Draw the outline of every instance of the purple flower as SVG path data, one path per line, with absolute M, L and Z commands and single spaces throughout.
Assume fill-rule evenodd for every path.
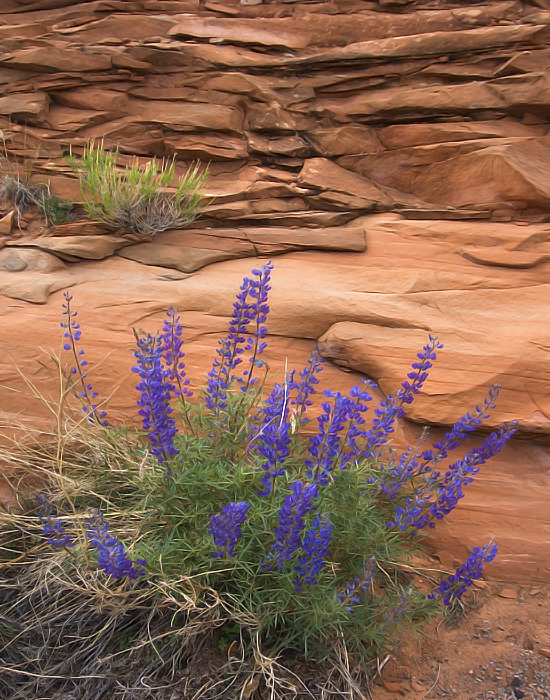
M 395 456 L 393 453 L 384 465 L 381 473 L 377 481 L 381 492 L 391 500 L 395 499 L 400 489 L 406 484 L 412 483 L 412 481 L 415 477 L 424 473 L 434 471 L 420 466 L 418 455 L 421 449 L 420 443 L 413 450 L 409 445 L 401 455 L 397 464 L 395 464 Z
M 270 275 L 274 266 L 270 261 L 259 269 L 252 269 L 251 274 L 258 278 L 249 280 L 249 297 L 253 300 L 249 305 L 250 320 L 254 326 L 254 334 L 248 339 L 245 351 L 252 351 L 252 355 L 249 359 L 250 363 L 250 370 L 245 371 L 246 383 L 243 377 L 238 380 L 242 385 L 241 390 L 246 393 L 255 382 L 252 378 L 254 368 L 262 365 L 257 356 L 263 353 L 268 344 L 264 340 L 267 334 L 266 320 L 270 310 L 268 303 L 268 294 L 271 289 L 270 282 Z
M 218 356 L 214 361 L 211 371 L 207 375 L 207 386 L 205 400 L 206 406 L 218 417 L 227 407 L 228 390 L 236 379 L 241 385 L 241 390 L 245 393 L 254 382 L 252 376 L 254 368 L 262 363 L 258 358 L 267 345 L 262 341 L 267 332 L 265 322 L 270 309 L 267 304 L 270 276 L 273 265 L 269 262 L 259 270 L 252 270 L 252 274 L 258 278 L 257 280 L 245 277 L 233 305 L 233 311 L 228 336 L 219 340 Z M 244 372 L 242 377 L 237 378 L 233 371 L 243 362 L 242 356 L 247 351 L 253 351 L 250 368 Z M 255 325 L 254 333 L 247 340 L 248 328 L 251 322 Z
M 226 555 L 230 557 L 234 557 L 234 551 L 237 540 L 243 535 L 240 526 L 246 519 L 250 506 L 244 502 L 235 503 L 233 502 L 228 505 L 223 507 L 221 513 L 210 517 L 210 526 L 209 530 L 213 537 L 214 543 L 220 550 L 211 555 L 216 558 L 220 558 Z
M 406 612 L 410 604 L 411 592 L 410 590 L 404 590 L 401 594 L 398 601 L 392 607 L 392 608 L 385 613 L 385 624 L 383 628 L 385 630 L 389 629 L 390 626 L 398 623 Z
M 288 420 L 289 405 L 288 392 L 288 387 L 286 383 L 282 385 L 276 384 L 266 401 L 263 409 L 260 414 L 261 420 L 251 441 L 251 449 L 259 453 L 263 459 L 261 466 L 265 473 L 261 480 L 264 487 L 257 495 L 266 496 L 271 493 L 275 478 L 284 474 L 284 469 L 280 466 L 290 454 L 291 432 L 291 426 Z
M 341 440 L 341 434 L 344 428 L 348 415 L 348 400 L 339 392 L 333 392 L 325 389 L 324 395 L 334 399 L 334 404 L 326 402 L 320 404 L 324 412 L 317 418 L 319 429 L 318 434 L 310 438 L 308 448 L 311 457 L 304 461 L 307 468 L 307 477 L 316 479 L 321 486 L 328 483 L 329 474 L 334 468 L 334 464 L 340 448 Z
M 430 342 L 423 347 L 423 352 L 416 353 L 420 362 L 414 362 L 411 366 L 413 371 L 407 374 L 407 379 L 401 384 L 402 388 L 396 392 L 396 396 L 403 404 L 410 404 L 414 401 L 414 396 L 417 395 L 428 377 L 428 370 L 433 366 L 432 359 L 434 362 L 437 358 L 435 350 L 444 348 L 443 344 L 439 342 L 437 338 L 430 335 L 429 340 Z
M 401 389 L 396 392 L 395 396 L 389 395 L 386 401 L 381 402 L 379 408 L 374 411 L 376 416 L 366 437 L 366 444 L 363 449 L 362 456 L 367 458 L 376 459 L 382 445 L 386 444 L 388 435 L 392 433 L 395 420 L 404 416 L 403 404 L 410 404 L 421 389 L 428 376 L 428 369 L 432 367 L 437 356 L 435 350 L 444 348 L 438 339 L 429 335 L 430 342 L 423 347 L 423 351 L 416 354 L 420 361 L 412 364 L 413 371 L 407 374 L 408 380 L 402 383 Z
M 415 509 L 417 515 L 422 512 L 420 500 L 425 506 L 426 502 L 425 494 L 429 491 L 439 488 L 441 474 L 433 469 L 436 465 L 446 458 L 450 452 L 460 445 L 463 440 L 482 423 L 482 419 L 489 416 L 489 409 L 494 408 L 499 391 L 498 385 L 493 385 L 485 399 L 482 407 L 476 406 L 474 414 L 467 412 L 440 441 L 436 442 L 430 450 L 422 451 L 421 444 L 423 436 L 414 450 L 409 447 L 401 455 L 396 465 L 394 458 L 385 464 L 382 472 L 377 482 L 382 493 L 391 499 L 395 499 L 400 489 L 418 477 L 422 477 L 422 483 L 421 488 L 416 490 L 416 498 L 408 502 L 411 509 Z M 455 482 L 458 477 L 455 473 Z
M 291 493 L 286 496 L 283 506 L 278 512 L 279 520 L 279 526 L 275 528 L 275 543 L 270 546 L 275 550 L 270 556 L 269 569 L 276 565 L 278 569 L 282 569 L 285 562 L 290 560 L 301 545 L 301 535 L 305 525 L 304 518 L 307 512 L 316 509 L 313 501 L 318 495 L 317 484 L 304 485 L 300 480 L 290 484 Z
M 293 412 L 295 421 L 298 428 L 304 421 L 303 416 L 312 403 L 309 397 L 317 392 L 314 387 L 320 381 L 314 376 L 323 370 L 324 359 L 320 355 L 318 346 L 316 346 L 308 361 L 307 365 L 299 374 L 302 381 L 296 383 L 292 382 L 291 389 L 297 389 L 297 396 L 291 400 L 291 404 L 295 407 Z
M 206 406 L 217 416 L 227 407 L 227 392 L 234 378 L 232 373 L 238 365 L 242 363 L 241 356 L 244 352 L 245 335 L 250 319 L 248 298 L 250 283 L 250 278 L 245 278 L 240 288 L 241 292 L 236 295 L 236 301 L 233 305 L 233 313 L 230 322 L 228 336 L 219 340 L 219 347 L 217 351 L 218 358 L 214 360 L 212 369 L 207 375 L 207 385 L 205 399 Z
M 371 400 L 371 396 L 356 385 L 350 392 L 350 397 L 345 397 L 339 392 L 323 391 L 326 396 L 334 399 L 334 404 L 326 403 L 320 404 L 325 412 L 318 417 L 319 430 L 318 434 L 310 439 L 308 449 L 313 459 L 305 460 L 305 465 L 308 469 L 307 475 L 318 480 L 320 485 L 327 485 L 329 473 L 337 466 L 341 469 L 345 469 L 350 462 L 359 456 L 361 449 L 358 439 L 366 437 L 367 433 L 363 428 L 365 421 L 362 415 L 369 408 L 363 403 Z
M 422 453 L 422 457 L 425 461 L 425 465 L 430 464 L 437 464 L 448 456 L 448 452 L 451 451 L 460 445 L 460 441 L 466 439 L 469 433 L 476 430 L 481 423 L 483 418 L 488 418 L 490 415 L 488 411 L 496 407 L 496 400 L 499 394 L 500 385 L 494 383 L 490 388 L 488 396 L 484 400 L 483 407 L 476 406 L 474 416 L 469 411 L 454 425 L 451 431 L 445 434 L 443 440 L 434 443 L 432 449 Z
M 369 432 L 364 429 L 365 421 L 363 414 L 368 411 L 368 406 L 364 405 L 372 399 L 371 395 L 359 386 L 353 386 L 350 391 L 350 396 L 347 402 L 347 418 L 348 422 L 347 433 L 343 439 L 338 462 L 338 466 L 341 470 L 347 468 L 348 464 L 358 458 L 361 452 L 364 440 Z M 371 384 L 365 381 L 366 386 L 371 386 Z
M 472 449 L 465 457 L 451 465 L 442 477 L 439 472 L 433 471 L 424 475 L 422 484 L 417 487 L 415 494 L 412 498 L 406 498 L 403 506 L 396 507 L 396 513 L 394 522 L 388 523 L 388 527 L 397 527 L 403 531 L 409 528 L 415 531 L 426 526 L 434 527 L 433 519 L 441 520 L 455 508 L 459 500 L 464 496 L 463 487 L 472 482 L 481 465 L 500 451 L 517 429 L 517 420 L 505 424 L 485 439 L 480 447 Z
M 183 361 L 185 354 L 183 351 L 183 342 L 182 338 L 183 330 L 180 322 L 180 317 L 176 316 L 177 312 L 172 306 L 167 310 L 167 317 L 163 322 L 163 327 L 161 333 L 161 346 L 160 350 L 165 370 L 164 376 L 169 382 L 175 386 L 174 395 L 183 398 L 192 396 L 192 392 L 187 388 L 190 380 L 186 378 L 185 365 Z
M 41 532 L 42 535 L 46 536 L 46 540 L 53 548 L 64 547 L 73 547 L 74 543 L 69 535 L 66 534 L 60 519 L 53 516 L 53 506 L 44 495 L 37 495 L 37 501 L 38 505 L 37 514 L 39 520 L 43 526 Z
M 345 606 L 348 611 L 352 612 L 355 605 L 360 603 L 359 590 L 368 590 L 372 582 L 373 576 L 377 566 L 377 559 L 374 555 L 366 561 L 360 573 L 355 578 L 355 579 L 347 584 L 345 590 L 338 595 L 339 601 Z
M 474 580 L 481 578 L 483 571 L 483 564 L 493 561 L 497 554 L 498 550 L 497 544 L 491 542 L 482 548 L 474 547 L 472 551 L 463 565 L 455 570 L 454 574 L 441 581 L 435 593 L 427 597 L 431 598 L 442 597 L 442 601 L 444 605 L 449 605 L 452 599 L 461 597 L 472 584 Z
M 152 447 L 151 451 L 161 464 L 166 462 L 170 456 L 178 455 L 178 451 L 174 445 L 174 438 L 177 433 L 175 422 L 171 417 L 173 410 L 169 405 L 171 394 L 175 391 L 175 387 L 166 379 L 165 374 L 161 361 L 163 346 L 161 337 L 149 334 L 145 337 L 137 339 L 137 351 L 133 353 L 137 360 L 137 366 L 132 367 L 132 371 L 139 374 L 141 380 L 135 388 L 142 393 L 137 405 L 141 408 L 138 412 L 141 417 L 144 430 L 148 431 Z
M 144 567 L 147 561 L 141 559 L 136 559 L 136 565 L 128 557 L 123 544 L 109 534 L 109 525 L 104 520 L 101 511 L 90 511 L 90 517 L 85 521 L 88 527 L 87 534 L 91 546 L 98 549 L 98 565 L 105 573 L 118 580 L 127 577 L 134 580 L 139 576 L 145 575 Z
M 60 325 L 64 330 L 63 336 L 64 340 L 63 349 L 72 353 L 74 360 L 74 365 L 71 370 L 71 375 L 77 379 L 74 388 L 75 396 L 83 402 L 82 410 L 88 417 L 89 422 L 107 427 L 108 423 L 105 419 L 106 411 L 97 411 L 97 404 L 93 402 L 99 394 L 94 391 L 92 386 L 87 379 L 87 374 L 83 368 L 87 366 L 87 361 L 81 358 L 86 352 L 82 349 L 77 350 L 76 345 L 81 337 L 80 325 L 75 319 L 78 313 L 71 310 L 71 302 L 74 297 L 65 291 L 64 298 L 66 303 L 62 304 L 63 311 L 62 313 L 63 319 Z M 76 389 L 76 384 L 80 384 L 80 390 Z
M 329 548 L 333 526 L 325 516 L 317 516 L 313 522 L 311 527 L 304 536 L 301 547 L 305 555 L 299 559 L 298 565 L 294 567 L 299 577 L 293 581 L 297 591 L 301 592 L 303 588 L 303 583 L 311 585 L 317 585 L 317 577 L 324 565 L 325 561 L 329 554 Z

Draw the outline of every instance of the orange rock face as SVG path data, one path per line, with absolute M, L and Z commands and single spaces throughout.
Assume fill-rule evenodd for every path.
M 162 157 L 174 158 L 178 175 L 198 159 L 209 164 L 205 214 L 186 231 L 167 231 L 147 241 L 80 218 L 57 227 L 35 225 L 32 215 L 14 216 L 8 202 L 2 202 L 0 259 L 1 389 L 4 419 L 49 420 L 45 408 L 32 399 L 12 360 L 47 393 L 56 394 L 55 373 L 46 356 L 60 347 L 59 321 L 62 292 L 71 288 L 82 322 L 87 357 L 100 363 L 90 375 L 115 419 L 134 419 L 136 412 L 132 375 L 132 328 L 157 329 L 170 305 L 179 308 L 187 340 L 187 362 L 192 381 L 199 382 L 209 368 L 219 335 L 225 331 L 241 278 L 268 256 L 276 256 L 271 301 L 269 362 L 275 370 L 302 366 L 317 341 L 329 361 L 322 376 L 326 387 L 345 391 L 364 375 L 378 382 L 381 394 L 395 392 L 429 333 L 446 344 L 425 386 L 395 434 L 396 446 L 411 443 L 423 424 L 432 425 L 434 438 L 482 400 L 493 382 L 501 385 L 501 397 L 486 426 L 493 429 L 512 419 L 519 421 L 517 438 L 484 467 L 457 510 L 441 523 L 431 541 L 442 562 L 464 557 L 468 548 L 495 538 L 501 554 L 487 572 L 504 580 L 550 580 L 550 439 L 550 296 L 547 289 L 550 266 L 550 15 L 543 2 L 450 3 L 346 0 L 318 3 L 247 0 L 143 0 L 139 1 L 4 0 L 0 9 L 0 129 L 13 176 L 29 172 L 34 183 L 49 183 L 52 193 L 79 202 L 79 185 L 65 158 L 93 139 L 120 150 L 120 165 Z

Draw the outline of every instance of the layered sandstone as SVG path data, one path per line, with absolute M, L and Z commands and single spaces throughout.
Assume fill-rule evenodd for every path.
M 174 157 L 180 174 L 195 161 L 209 162 L 208 209 L 192 228 L 142 240 L 81 219 L 53 228 L 13 217 L 6 205 L 0 225 L 0 300 L 3 348 L 31 378 L 55 393 L 55 381 L 42 352 L 59 347 L 58 318 L 62 291 L 71 289 L 82 319 L 87 356 L 104 360 L 93 373 L 94 383 L 108 400 L 113 416 L 133 416 L 131 328 L 156 329 L 169 305 L 178 306 L 186 332 L 190 375 L 198 380 L 207 369 L 219 334 L 225 331 L 239 280 L 262 258 L 275 256 L 269 358 L 273 367 L 300 366 L 317 341 L 330 361 L 324 376 L 327 387 L 345 389 L 364 375 L 376 380 L 382 393 L 394 392 L 429 333 L 446 344 L 429 380 L 395 438 L 401 445 L 413 440 L 421 425 L 430 423 L 436 436 L 482 399 L 493 382 L 502 384 L 500 403 L 487 422 L 492 429 L 513 418 L 519 421 L 518 439 L 484 468 L 459 509 L 437 530 L 436 549 L 447 566 L 468 547 L 495 537 L 502 551 L 492 574 L 513 579 L 550 578 L 548 499 L 550 495 L 550 347 L 548 277 L 550 269 L 550 5 L 546 1 L 477 3 L 334 0 L 330 2 L 155 0 L 124 1 L 4 0 L 0 14 L 0 117 L 7 157 L 62 197 L 79 201 L 79 186 L 65 158 L 69 150 L 78 155 L 92 138 L 119 149 L 121 166 L 136 158 Z M 0 365 L 5 417 L 32 416 L 46 420 L 44 409 L 32 402 L 17 371 L 5 353 Z

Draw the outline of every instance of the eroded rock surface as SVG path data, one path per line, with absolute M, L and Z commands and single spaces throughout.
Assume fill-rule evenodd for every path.
M 61 226 L 36 228 L 4 206 L 0 213 L 0 318 L 3 348 L 30 377 L 55 393 L 55 377 L 40 349 L 58 348 L 61 293 L 70 288 L 80 313 L 87 356 L 103 362 L 93 372 L 94 384 L 108 399 L 114 417 L 136 416 L 131 368 L 132 327 L 154 330 L 171 304 L 179 308 L 186 333 L 189 375 L 198 381 L 209 367 L 219 334 L 226 330 L 234 295 L 244 274 L 268 256 L 277 256 L 271 303 L 269 362 L 276 368 L 302 365 L 317 341 L 330 361 L 323 376 L 328 388 L 346 390 L 364 374 L 376 381 L 384 393 L 395 392 L 428 334 L 440 336 L 446 347 L 396 437 L 397 444 L 411 443 L 421 424 L 432 424 L 435 437 L 482 399 L 494 381 L 502 385 L 500 401 L 487 424 L 494 428 L 511 419 L 519 420 L 518 438 L 484 468 L 461 506 L 440 527 L 434 542 L 443 559 L 495 537 L 502 552 L 491 573 L 510 579 L 550 578 L 549 512 L 550 484 L 550 166 L 550 4 L 545 1 L 476 3 L 334 0 L 322 3 L 295 1 L 101 0 L 3 0 L 0 19 L 0 126 L 9 157 L 23 168 L 32 161 L 34 182 L 49 183 L 53 193 L 78 202 L 80 189 L 65 156 L 71 150 L 78 155 L 91 138 L 120 149 L 121 166 L 135 158 L 174 157 L 179 175 L 198 159 L 209 164 L 206 214 L 189 229 L 142 240 L 102 224 L 77 220 Z M 0 383 L 24 393 L 3 392 L 5 418 L 29 415 L 46 421 L 46 410 L 33 402 L 6 353 L 0 359 Z

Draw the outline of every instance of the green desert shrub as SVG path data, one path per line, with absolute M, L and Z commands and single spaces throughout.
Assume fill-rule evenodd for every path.
M 179 228 L 193 221 L 201 213 L 204 187 L 208 172 L 200 172 L 198 164 L 191 168 L 177 180 L 175 191 L 168 190 L 175 178 L 175 160 L 150 160 L 142 168 L 136 159 L 131 165 L 124 168 L 117 167 L 119 151 L 106 151 L 101 144 L 97 146 L 93 143 L 84 149 L 82 159 L 71 156 L 70 161 L 72 168 L 79 178 L 83 204 L 90 217 L 142 236 L 151 236 L 168 229 Z
M 64 349 L 72 360 L 64 376 L 61 407 L 72 393 L 83 405 L 82 419 L 71 422 L 61 408 L 56 412 L 58 428 L 49 449 L 44 438 L 25 441 L 13 454 L 41 484 L 38 501 L 21 501 L 20 511 L 7 511 L 0 534 L 3 556 L 0 572 L 0 632 L 3 667 L 0 689 L 10 698 L 74 697 L 90 699 L 129 698 L 364 697 L 365 679 L 377 657 L 396 648 L 406 631 L 414 631 L 443 604 L 449 605 L 463 594 L 496 554 L 496 543 L 474 549 L 463 566 L 441 579 L 436 569 L 421 571 L 433 584 L 429 596 L 416 586 L 411 554 L 422 554 L 422 532 L 453 510 L 482 464 L 500 450 L 516 428 L 507 424 L 461 458 L 450 456 L 494 405 L 499 390 L 493 386 L 484 404 L 466 415 L 435 445 L 420 444 L 400 454 L 388 448 L 393 426 L 423 386 L 441 343 L 430 337 L 399 390 L 382 401 L 367 422 L 372 386 L 367 380 L 344 394 L 324 389 L 316 419 L 310 418 L 323 361 L 317 349 L 301 372 L 289 371 L 268 390 L 269 367 L 263 358 L 272 264 L 266 264 L 244 280 L 235 302 L 228 336 L 222 339 L 204 387 L 193 397 L 185 371 L 182 330 L 176 310 L 170 309 L 158 334 L 136 333 L 135 374 L 141 430 L 111 424 L 91 384 L 80 345 L 82 332 L 68 293 L 63 310 Z M 296 672 L 296 659 L 306 659 L 312 672 Z

